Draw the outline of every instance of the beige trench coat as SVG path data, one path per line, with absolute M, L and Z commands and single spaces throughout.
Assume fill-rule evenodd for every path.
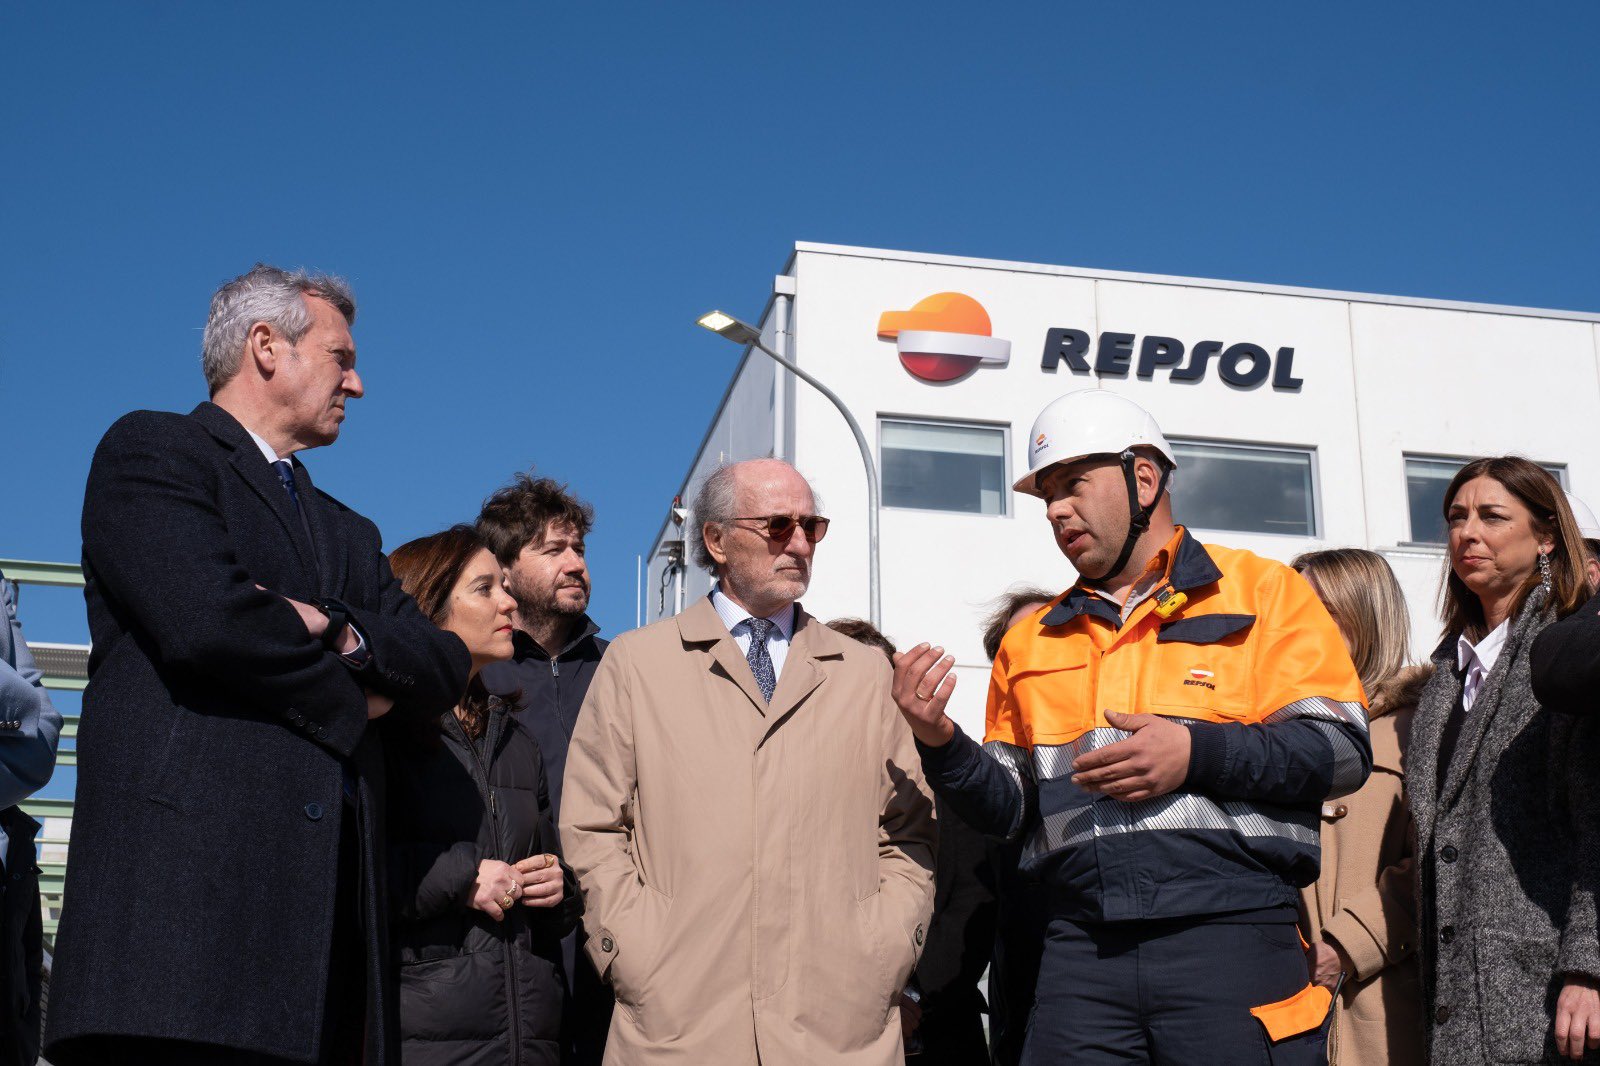
M 743 654 L 706 599 L 676 617 L 619 637 L 608 649 L 588 692 L 569 751 L 560 820 L 565 857 L 577 874 L 586 906 L 587 951 L 618 995 L 604 1062 L 751 1066 L 889 1066 L 903 1062 L 897 1000 L 919 956 L 933 902 L 934 815 L 914 741 L 890 699 L 890 671 L 882 653 L 835 633 L 801 611 L 770 708 L 765 704 Z
M 1322 824 L 1322 867 L 1318 881 L 1301 892 L 1308 941 L 1330 936 L 1345 949 L 1356 971 L 1346 976 L 1330 1035 L 1330 1066 L 1410 1066 L 1424 1062 L 1420 979 L 1416 952 L 1417 914 L 1413 866 L 1414 828 L 1403 794 L 1403 762 L 1413 711 L 1432 668 L 1411 666 L 1380 685 L 1370 697 L 1370 733 L 1375 765 L 1367 782 L 1356 793 L 1324 804 Z

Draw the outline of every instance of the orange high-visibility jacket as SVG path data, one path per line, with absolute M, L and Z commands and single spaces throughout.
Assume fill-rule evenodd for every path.
M 1306 581 L 1286 566 L 1242 550 L 1202 546 L 1181 527 L 1156 560 L 1167 578 L 1122 621 L 1119 606 L 1077 585 L 1006 634 L 994 665 L 983 749 L 965 737 L 923 753 L 929 779 L 970 822 L 997 836 L 1028 835 L 1022 866 L 1047 882 L 1056 914 L 1083 920 L 1122 920 L 1270 910 L 1292 913 L 1298 888 L 1315 880 L 1319 866 L 1319 813 L 1322 800 L 1357 790 L 1371 770 L 1362 688 L 1337 627 Z M 1191 763 L 1185 784 L 1169 795 L 1131 803 L 1083 790 L 1071 782 L 1073 759 L 1130 735 L 1107 724 L 1106 711 L 1163 715 L 1191 730 Z

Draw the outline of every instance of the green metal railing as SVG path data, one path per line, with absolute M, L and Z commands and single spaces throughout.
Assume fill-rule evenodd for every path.
M 21 804 L 23 811 L 43 823 L 37 842 L 44 931 L 47 949 L 51 951 L 60 916 L 74 803 L 73 799 L 45 799 L 34 797 Z M 82 691 L 87 684 L 88 645 L 42 643 L 29 640 L 29 649 L 43 675 L 43 686 L 58 691 Z M 17 584 L 62 587 L 83 587 L 85 580 L 78 564 L 0 559 L 0 573 Z M 79 724 L 78 715 L 64 715 L 56 766 L 77 766 L 76 742 Z

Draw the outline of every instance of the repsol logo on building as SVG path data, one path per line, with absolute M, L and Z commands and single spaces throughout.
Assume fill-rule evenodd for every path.
M 1211 340 L 1201 341 L 1186 352 L 1184 342 L 1171 337 L 1146 336 L 1142 339 L 1131 333 L 1102 332 L 1094 344 L 1092 368 L 1090 363 L 1091 335 L 1079 329 L 1051 328 L 1047 333 L 1041 366 L 1046 371 L 1056 371 L 1063 361 L 1075 373 L 1127 378 L 1131 370 L 1139 379 L 1152 379 L 1159 370 L 1166 372 L 1170 382 L 1199 382 L 1213 364 L 1224 383 L 1241 390 L 1255 389 L 1270 378 L 1273 389 L 1298 392 L 1304 381 L 1293 374 L 1294 348 L 1278 347 L 1275 356 L 1257 344 L 1246 342 L 1229 344 Z

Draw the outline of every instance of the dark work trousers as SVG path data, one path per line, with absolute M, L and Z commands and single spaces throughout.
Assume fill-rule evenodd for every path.
M 1048 894 L 1037 880 L 1019 870 L 1023 842 L 990 842 L 989 858 L 996 882 L 997 909 L 993 954 L 988 983 L 989 1033 L 993 1066 L 1018 1066 L 1022 1055 L 1028 1020 L 1031 1015 L 1049 912 Z
M 1286 1000 L 1307 987 L 1309 970 L 1295 923 L 1230 923 L 1216 919 L 1080 924 L 1056 918 L 1049 925 L 1023 1060 L 1024 1066 L 1093 1066 L 1134 1063 L 1155 1066 L 1321 1066 L 1326 1063 L 1326 1030 L 1322 1026 L 1273 1044 L 1250 1008 Z

